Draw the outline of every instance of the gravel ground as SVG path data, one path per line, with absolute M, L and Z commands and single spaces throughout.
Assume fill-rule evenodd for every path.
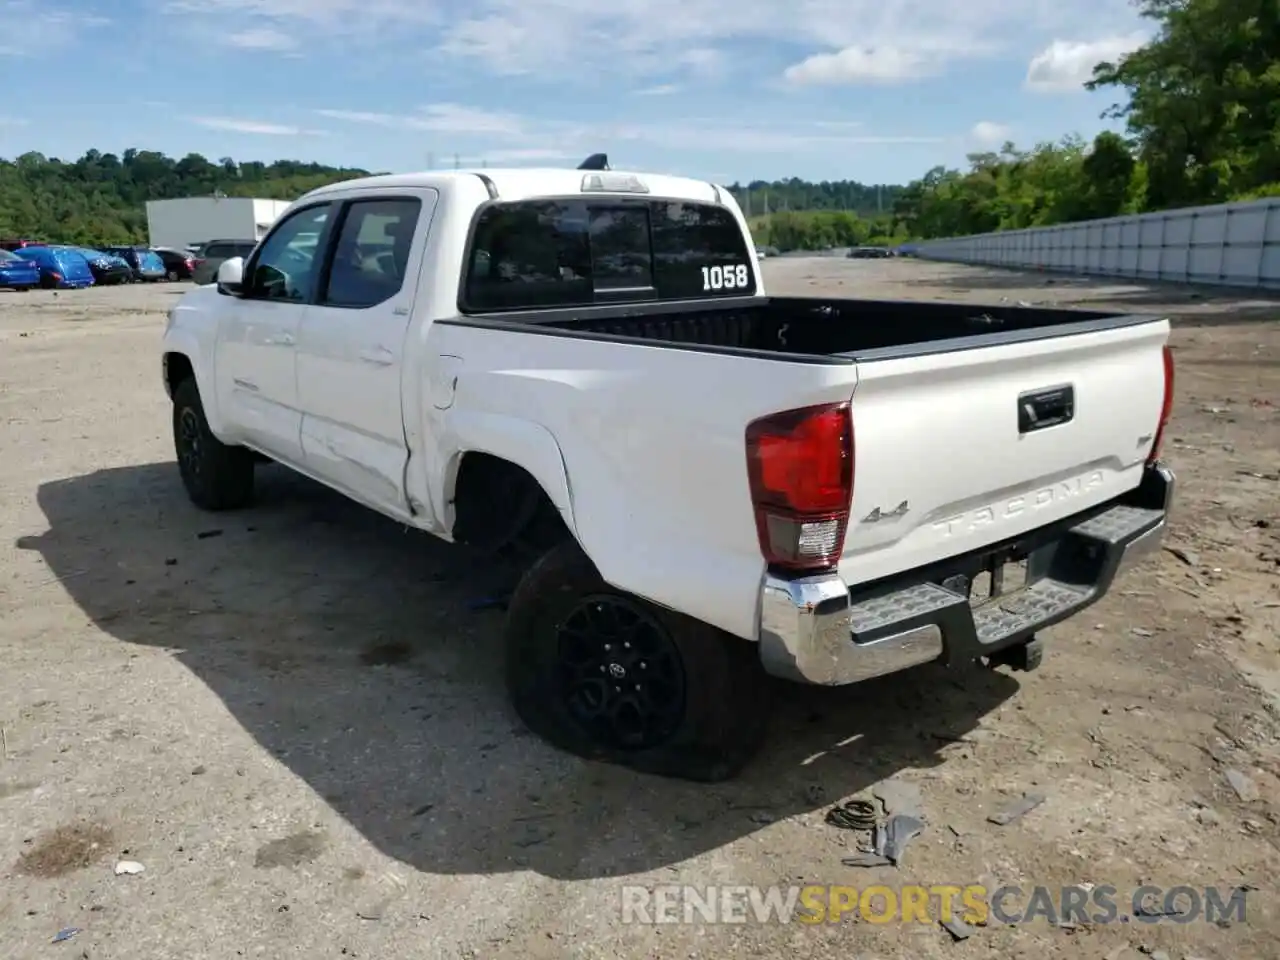
M 7 958 L 455 957 L 610 957 L 1011 958 L 1275 957 L 1277 936 L 1280 643 L 1280 303 L 1174 288 L 1110 284 L 924 263 L 798 259 L 765 263 L 773 292 L 1100 305 L 1176 316 L 1177 405 L 1167 452 L 1181 482 L 1169 551 L 1128 577 L 1107 600 L 1049 633 L 1049 652 L 1039 672 L 948 676 L 929 668 L 840 692 L 789 688 L 765 752 L 739 781 L 708 787 L 662 781 L 566 757 L 524 733 L 505 702 L 498 669 L 501 611 L 480 608 L 487 576 L 445 545 L 406 531 L 278 468 L 263 469 L 260 504 L 246 513 L 212 518 L 187 505 L 173 466 L 156 339 L 179 286 L 0 295 L 0 746 L 0 954 Z M 1250 887 L 1245 922 L 987 924 L 959 943 L 934 923 L 623 923 L 622 885 L 673 884 L 1111 884 L 1121 904 L 1138 884 Z M 887 785 L 899 795 L 918 788 L 926 827 L 897 869 L 842 867 L 856 838 L 823 822 L 831 803 Z M 1030 790 L 1046 796 L 1040 807 L 1002 828 L 986 818 Z M 144 873 L 115 875 L 120 860 L 142 863 Z

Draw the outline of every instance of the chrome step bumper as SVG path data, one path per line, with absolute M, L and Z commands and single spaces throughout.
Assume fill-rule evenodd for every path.
M 1176 479 L 1168 467 L 1158 464 L 1146 469 L 1141 486 L 1100 512 L 1062 530 L 1060 534 L 1037 545 L 1027 556 L 1027 579 L 1024 587 L 974 608 L 965 594 L 935 582 L 919 582 L 910 573 L 874 588 L 870 594 L 853 594 L 836 573 L 790 580 L 767 574 L 761 589 L 760 657 L 765 670 L 773 675 L 810 684 L 839 685 L 854 683 L 940 659 L 950 664 L 968 663 L 1022 642 L 1102 599 L 1120 574 L 1161 548 Z

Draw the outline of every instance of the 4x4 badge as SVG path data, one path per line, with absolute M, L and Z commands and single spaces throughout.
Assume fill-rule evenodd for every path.
M 899 517 L 904 515 L 909 512 L 909 500 L 903 500 L 895 509 L 889 512 L 882 512 L 881 508 L 877 506 L 868 514 L 863 518 L 862 522 L 872 523 L 887 519 Z

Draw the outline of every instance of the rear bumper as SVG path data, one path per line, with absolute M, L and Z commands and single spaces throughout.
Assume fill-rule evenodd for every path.
M 1139 488 L 1075 522 L 1028 538 L 1026 587 L 976 608 L 945 579 L 914 571 L 853 594 L 837 573 L 789 580 L 767 574 L 761 592 L 760 658 L 767 673 L 808 684 L 839 685 L 854 683 L 940 659 L 949 664 L 969 663 L 1024 641 L 1102 599 L 1120 574 L 1161 548 L 1175 484 L 1174 474 L 1163 464 L 1147 467 Z

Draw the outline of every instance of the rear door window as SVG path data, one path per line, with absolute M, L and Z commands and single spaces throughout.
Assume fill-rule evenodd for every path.
M 713 204 L 660 201 L 601 200 L 551 200 L 493 204 L 483 211 L 477 223 L 467 261 L 462 307 L 472 313 L 577 306 L 601 303 L 681 300 L 753 295 L 756 289 L 751 252 L 732 213 Z
M 347 308 L 368 308 L 385 302 L 402 290 L 406 280 L 410 253 L 422 205 L 421 199 L 410 197 L 355 200 L 347 208 L 330 262 L 327 281 L 319 301 L 322 305 Z M 318 242 L 318 231 L 305 239 L 314 251 Z

